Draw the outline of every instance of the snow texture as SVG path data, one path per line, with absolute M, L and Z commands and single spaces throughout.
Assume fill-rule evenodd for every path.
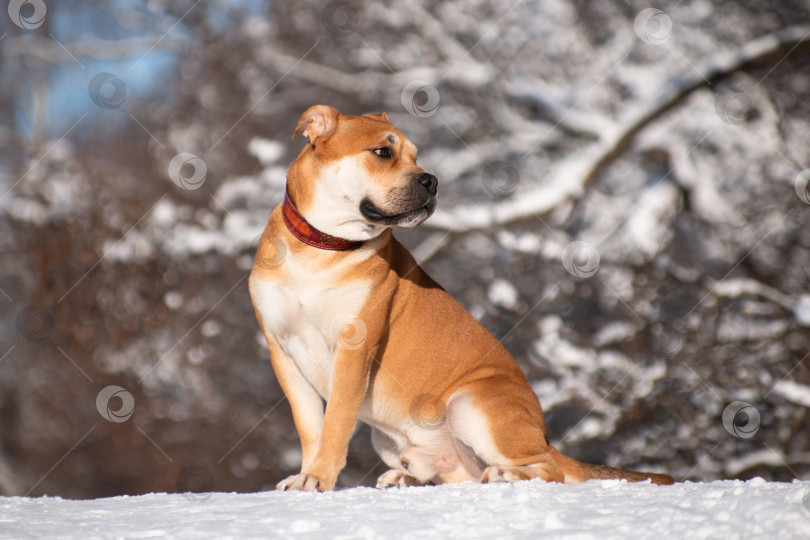
M 770 483 L 756 477 L 748 481 L 689 482 L 663 487 L 647 483 L 631 484 L 617 480 L 600 480 L 582 484 L 564 485 L 537 481 L 482 485 L 470 483 L 380 491 L 372 488 L 355 488 L 322 494 L 295 492 L 180 494 L 158 494 L 90 500 L 67 500 L 59 498 L 0 498 L 0 538 L 79 538 L 85 540 L 108 538 L 307 538 L 540 538 L 613 539 L 719 538 L 810 539 L 810 482 Z

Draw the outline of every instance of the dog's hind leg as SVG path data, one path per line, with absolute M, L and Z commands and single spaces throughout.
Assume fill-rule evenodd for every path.
M 452 395 L 448 402 L 448 419 L 453 437 L 471 449 L 485 467 L 481 477 L 481 482 L 514 481 L 535 478 L 558 482 L 564 482 L 566 477 L 556 462 L 555 455 L 545 436 L 545 426 L 539 402 L 524 377 L 496 377 L 479 379 L 462 387 Z
M 596 478 L 621 478 L 633 482 L 649 480 L 656 484 L 665 485 L 675 482 L 669 475 L 630 471 L 609 467 L 586 464 L 562 454 L 547 441 L 545 434 L 545 426 L 539 402 L 525 378 L 511 377 L 500 377 L 496 376 L 479 379 L 462 387 L 454 393 L 448 401 L 448 419 L 452 435 L 470 448 L 486 467 L 480 477 L 481 482 L 510 482 L 535 478 L 557 482 L 581 482 Z
M 376 488 L 417 486 L 426 484 L 408 473 L 407 469 L 408 465 L 407 461 L 402 459 L 403 452 L 407 447 L 407 443 L 399 444 L 392 438 L 377 428 L 372 428 L 371 433 L 371 438 L 373 447 L 381 458 L 391 469 L 381 475 L 378 479 L 376 484 Z
M 376 485 L 377 488 L 383 489 L 391 487 L 406 487 L 427 485 L 423 482 L 398 469 L 390 469 L 378 477 Z

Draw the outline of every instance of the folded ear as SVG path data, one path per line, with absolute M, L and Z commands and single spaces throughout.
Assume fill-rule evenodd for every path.
M 292 136 L 293 139 L 299 133 L 309 138 L 310 143 L 314 144 L 316 139 L 325 140 L 334 133 L 340 113 L 335 109 L 326 105 L 316 105 L 311 107 L 302 115 Z
M 383 112 L 384 113 L 376 114 L 370 113 L 362 115 L 365 117 L 368 117 L 373 119 L 378 120 L 389 122 L 388 118 L 387 113 Z

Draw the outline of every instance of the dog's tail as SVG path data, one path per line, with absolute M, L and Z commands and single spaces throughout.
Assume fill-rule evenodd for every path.
M 564 455 L 552 446 L 551 450 L 557 467 L 565 476 L 565 482 L 582 482 L 592 479 L 625 479 L 631 482 L 640 482 L 648 479 L 659 485 L 669 485 L 674 483 L 674 479 L 668 475 L 663 474 L 629 471 L 607 466 L 586 464 Z

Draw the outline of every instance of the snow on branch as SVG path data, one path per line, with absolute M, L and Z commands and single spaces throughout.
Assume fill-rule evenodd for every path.
M 748 278 L 743 278 L 739 279 L 732 279 L 719 282 L 714 285 L 712 290 L 716 296 L 728 298 L 737 298 L 749 295 L 762 297 L 780 306 L 789 312 L 794 311 L 797 301 L 789 295 L 782 292 L 777 289 L 770 287 L 756 280 Z
M 777 382 L 773 389 L 774 393 L 789 401 L 810 409 L 810 386 L 798 383 L 791 380 L 782 380 Z
M 532 215 L 546 214 L 563 204 L 581 198 L 592 181 L 622 154 L 640 131 L 677 105 L 696 89 L 709 86 L 751 65 L 777 57 L 774 66 L 801 44 L 810 42 L 810 26 L 794 26 L 753 40 L 733 50 L 712 56 L 695 68 L 685 71 L 664 84 L 659 93 L 645 104 L 625 114 L 613 130 L 604 128 L 597 141 L 560 161 L 547 175 L 548 181 L 530 191 L 490 205 L 462 206 L 449 209 L 438 209 L 425 225 L 432 228 L 462 232 L 510 223 Z
M 574 135 L 598 138 L 601 133 L 615 129 L 611 120 L 597 115 L 589 111 L 584 113 L 568 105 L 561 96 L 562 92 L 551 88 L 538 78 L 516 78 L 505 82 L 504 89 L 506 95 L 517 101 L 531 106 L 536 110 L 538 115 L 542 116 L 554 125 Z

